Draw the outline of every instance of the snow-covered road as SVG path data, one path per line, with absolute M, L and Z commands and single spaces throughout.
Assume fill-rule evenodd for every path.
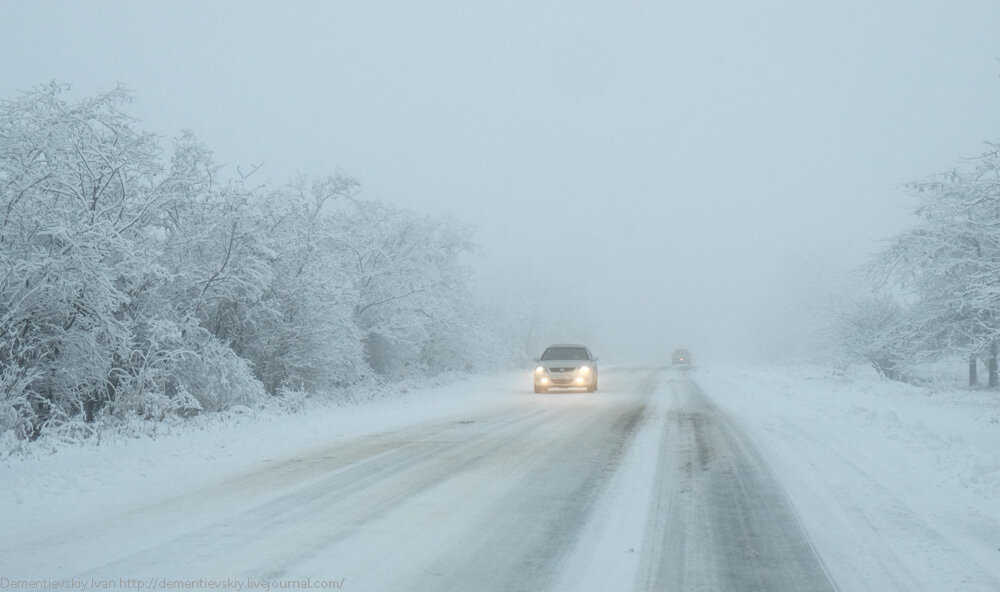
M 458 413 L 449 412 L 384 431 L 338 439 L 281 460 L 264 459 L 245 471 L 144 503 L 140 500 L 69 527 L 41 530 L 34 536 L 0 542 L 0 574 L 15 577 L 79 577 L 89 581 L 154 578 L 222 579 L 235 576 L 277 581 L 309 577 L 314 581 L 342 581 L 345 589 L 364 591 L 401 590 L 835 590 L 777 479 L 742 428 L 720 411 L 687 372 L 651 369 L 606 369 L 601 392 L 497 397 Z
M 805 590 L 816 592 L 835 590 L 780 485 L 742 429 L 718 410 L 693 381 L 677 378 L 670 381 L 671 399 L 667 414 L 667 429 L 662 433 L 654 501 L 648 521 L 653 528 L 644 536 L 640 590 L 739 590 L 744 591 Z

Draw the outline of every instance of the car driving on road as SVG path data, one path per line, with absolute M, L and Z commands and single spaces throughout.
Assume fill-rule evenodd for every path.
M 685 365 L 690 366 L 692 362 L 691 361 L 691 354 L 689 350 L 685 349 L 675 349 L 672 355 L 672 363 L 675 365 Z
M 559 344 L 549 346 L 540 357 L 535 360 L 537 364 L 533 373 L 534 389 L 535 393 L 543 393 L 552 388 L 584 388 L 588 392 L 595 392 L 598 387 L 598 375 L 597 358 L 593 356 L 586 346 L 575 344 Z

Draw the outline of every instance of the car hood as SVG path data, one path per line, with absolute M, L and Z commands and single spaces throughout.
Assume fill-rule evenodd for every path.
M 584 365 L 590 366 L 592 368 L 597 365 L 592 361 L 584 360 L 545 360 L 538 363 L 547 369 L 554 367 L 572 367 L 577 368 Z

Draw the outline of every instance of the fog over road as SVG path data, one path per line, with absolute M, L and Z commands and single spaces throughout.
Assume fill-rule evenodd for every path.
M 697 386 L 696 374 L 665 369 L 606 369 L 601 373 L 602 390 L 596 394 L 560 393 L 514 397 L 465 416 L 454 416 L 325 446 L 199 490 L 182 492 L 165 502 L 136 508 L 85 527 L 12 547 L 0 543 L 0 567 L 5 573 L 91 578 L 224 577 L 344 579 L 344 590 L 574 590 L 603 587 L 609 578 L 618 590 L 836 590 L 775 477 L 748 438 Z

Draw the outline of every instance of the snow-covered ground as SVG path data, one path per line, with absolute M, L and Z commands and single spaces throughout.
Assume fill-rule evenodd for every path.
M 883 381 L 861 367 L 843 376 L 819 367 L 783 366 L 767 368 L 701 370 L 696 378 L 706 393 L 750 434 L 784 486 L 814 542 L 842 590 L 991 591 L 1000 576 L 1000 393 L 984 390 L 924 388 Z
M 382 397 L 348 406 L 309 404 L 302 414 L 265 413 L 210 418 L 196 426 L 174 427 L 156 438 L 104 439 L 98 444 L 92 441 L 80 446 L 62 445 L 57 453 L 35 457 L 0 460 L 0 505 L 5 541 L 15 540 L 59 527 L 87 521 L 126 508 L 152 503 L 215 482 L 220 482 L 268 464 L 276 464 L 339 440 L 391 431 L 400 427 L 505 402 L 511 394 L 524 390 L 525 378 L 508 373 L 454 381 L 443 386 L 389 389 Z
M 160 515 L 150 523 L 164 530 L 155 536 L 167 541 L 173 528 L 182 544 L 203 545 L 182 522 L 210 517 L 214 504 L 241 517 L 255 516 L 272 501 L 298 496 L 307 504 L 339 503 L 336 495 L 327 500 L 320 486 L 347 487 L 334 474 L 351 470 L 374 483 L 376 496 L 383 485 L 401 488 L 393 510 L 337 548 L 373 569 L 384 557 L 359 545 L 394 542 L 393 523 L 411 539 L 396 555 L 416 554 L 406 567 L 446 566 L 433 550 L 444 543 L 455 553 L 470 545 L 468 525 L 489 526 L 488 507 L 532 509 L 560 490 L 566 479 L 580 478 L 575 490 L 586 503 L 572 528 L 567 513 L 558 519 L 567 540 L 545 557 L 562 565 L 543 580 L 554 590 L 626 588 L 649 563 L 648 533 L 667 534 L 677 524 L 656 517 L 654 509 L 687 491 L 682 474 L 668 474 L 682 456 L 671 456 L 670 447 L 686 445 L 677 433 L 687 408 L 700 395 L 721 411 L 720 426 L 732 425 L 734 451 L 755 452 L 773 472 L 833 580 L 842 591 L 995 592 L 1000 573 L 1000 397 L 992 391 L 936 390 L 883 382 L 860 370 L 845 376 L 814 366 L 736 369 L 704 368 L 688 373 L 652 371 L 602 371 L 602 394 L 540 397 L 528 393 L 529 382 L 523 374 L 496 374 L 420 389 L 349 407 L 313 407 L 305 414 L 236 417 L 152 439 L 120 440 L 60 449 L 55 455 L 0 461 L 0 548 L 27 558 L 30 546 L 71 536 L 86 540 L 87 527 L 153 507 Z M 527 530 L 551 516 L 519 517 L 496 514 L 496 530 L 482 533 L 507 541 L 503 523 Z M 60 565 L 90 565 L 85 554 L 104 555 L 80 548 L 80 557 L 65 557 L 25 575 L 59 577 Z M 259 477 L 286 477 L 289 491 L 263 491 L 252 482 Z M 363 493 L 347 489 L 344 508 L 371 511 Z M 134 516 L 106 529 L 104 543 L 114 545 L 113 533 L 144 522 Z M 330 454 L 341 447 L 359 460 L 340 468 Z M 231 484 L 247 484 L 250 500 L 218 490 Z M 602 442 L 626 447 L 621 452 L 587 453 Z M 206 506 L 172 514 L 166 509 L 203 500 Z M 0 579 L 16 568 L 0 555 Z M 343 589 L 360 583 L 353 573 L 328 573 L 349 578 Z M 104 549 L 108 556 L 128 557 L 128 549 Z M 570 454 L 601 456 L 599 466 Z M 320 505 L 326 519 L 336 519 L 336 509 Z M 542 544 L 551 533 L 538 531 L 533 541 Z M 390 467 L 415 475 L 391 477 Z M 461 478 L 447 478 L 450 461 Z M 557 473 L 560 455 L 565 459 L 564 474 Z M 462 500 L 460 512 L 448 496 Z M 525 501 L 517 491 L 536 496 Z M 414 477 L 422 469 L 436 473 Z

